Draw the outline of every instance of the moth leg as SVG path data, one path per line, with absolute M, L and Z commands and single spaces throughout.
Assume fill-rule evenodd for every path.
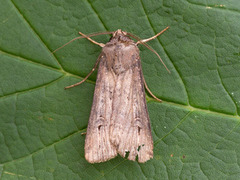
M 148 87 L 144 78 L 143 76 L 143 80 L 145 87 L 151 96 L 155 99 L 160 102 L 162 102 L 162 100 L 158 98 L 152 93 Z
M 78 33 L 83 36 L 93 43 L 100 46 L 100 47 L 104 47 L 105 45 L 106 44 L 100 43 L 99 43 L 95 41 L 86 35 L 81 32 Z
M 77 86 L 81 84 L 85 81 L 86 81 L 88 77 L 92 74 L 97 67 L 98 64 L 101 58 L 98 58 L 93 68 L 89 74 L 81 81 L 75 84 L 68 86 L 63 89 L 66 89 L 71 88 Z
M 158 57 L 168 72 L 170 73 L 169 69 L 167 67 L 163 61 L 158 53 L 152 48 L 147 44 L 145 43 L 147 42 L 154 39 L 160 35 L 164 32 L 169 28 L 169 26 L 167 27 L 163 30 L 154 36 L 147 39 L 140 40 L 136 42 L 136 45 L 140 44 L 139 43 L 145 46 L 146 47 L 158 56 Z

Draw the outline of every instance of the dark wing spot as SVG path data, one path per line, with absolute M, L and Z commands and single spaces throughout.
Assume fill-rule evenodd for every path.
M 130 153 L 130 151 L 125 151 L 125 158 L 127 159 Z
M 98 128 L 99 132 L 100 130 L 102 126 L 103 125 L 99 125 Z
M 141 144 L 140 147 L 139 145 L 137 151 L 139 152 L 141 148 Z
M 138 135 L 140 135 L 141 127 L 138 126 Z

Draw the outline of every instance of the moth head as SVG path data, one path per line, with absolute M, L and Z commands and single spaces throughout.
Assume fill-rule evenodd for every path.
M 119 30 L 113 32 L 113 37 L 122 35 L 126 36 L 127 34 L 127 32 L 120 30 L 122 29 L 117 29 Z
M 127 32 L 121 30 L 121 29 L 117 29 L 119 30 L 115 31 L 112 33 L 113 35 L 111 38 L 109 43 L 111 44 L 120 43 L 125 43 L 130 44 L 128 43 L 133 43 L 133 42 L 130 37 L 129 37 Z

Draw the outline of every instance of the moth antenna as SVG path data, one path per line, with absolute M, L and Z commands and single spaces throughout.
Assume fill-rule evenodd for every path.
M 140 40 L 142 39 L 137 36 L 131 33 L 127 32 L 127 36 L 128 35 L 135 39 L 139 41 L 142 41 Z M 137 45 L 137 44 L 136 43 L 136 45 Z
M 61 49 L 72 42 L 78 39 L 84 38 L 86 37 L 84 37 L 80 36 L 82 37 L 77 37 L 71 40 L 63 45 L 52 52 L 52 54 Z
M 101 58 L 98 58 L 93 68 L 89 74 L 81 81 L 75 84 L 65 87 L 64 89 L 68 89 L 79 85 L 86 81 L 88 78 L 94 71 L 96 69 L 99 62 Z
M 155 99 L 160 102 L 162 102 L 162 100 L 156 97 L 151 91 L 148 87 L 145 80 L 143 76 L 142 76 L 145 87 L 151 96 Z
M 107 31 L 105 32 L 100 32 L 88 34 L 87 36 L 90 37 L 101 35 L 111 34 L 115 33 L 111 31 Z
M 146 42 L 150 41 L 154 39 L 160 35 L 168 29 L 170 28 L 168 25 L 167 27 L 157 34 L 147 39 L 143 39 L 143 40 L 140 39 L 136 36 L 130 33 L 128 33 L 130 36 L 138 40 L 136 43 L 136 45 L 141 44 L 148 48 L 150 50 L 157 55 L 161 62 L 164 66 L 166 70 L 170 73 L 171 73 L 163 61 L 158 53 L 146 43 Z
M 85 38 L 87 38 L 89 41 L 90 38 L 89 37 L 101 35 L 107 34 L 111 34 L 114 32 L 102 32 L 98 33 L 95 33 L 87 35 L 84 34 L 84 36 L 82 32 L 81 36 L 82 35 L 81 37 L 77 37 L 71 40 L 65 44 L 53 51 L 52 54 L 61 49 L 72 42 L 78 39 Z M 80 31 L 79 33 L 81 33 Z
M 142 44 L 150 50 L 157 55 L 161 62 L 164 66 L 166 70 L 170 73 L 172 73 L 170 71 L 165 64 L 158 53 L 152 48 L 147 44 L 145 43 L 140 43 Z

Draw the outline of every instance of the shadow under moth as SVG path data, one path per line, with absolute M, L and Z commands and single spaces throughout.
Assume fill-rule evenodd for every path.
M 149 117 L 146 102 L 145 87 L 153 97 L 158 100 L 161 101 L 151 93 L 147 86 L 143 76 L 139 53 L 138 44 L 143 44 L 156 54 L 159 58 L 162 61 L 159 55 L 150 47 L 145 43 L 153 39 L 154 39 L 168 29 L 168 27 L 149 39 L 141 40 L 130 33 L 119 30 L 113 32 L 99 33 L 102 34 L 113 34 L 109 42 L 105 44 L 99 43 L 90 38 L 91 36 L 100 35 L 96 34 L 86 35 L 80 32 L 79 33 L 83 36 L 73 39 L 86 38 L 93 43 L 102 47 L 102 51 L 98 58 L 94 67 L 90 73 L 79 83 L 66 87 L 67 89 L 78 85 L 85 81 L 97 67 L 99 62 L 99 66 L 94 95 L 85 141 L 85 158 L 90 163 L 97 163 L 109 160 L 120 154 L 121 156 L 133 161 L 137 160 L 138 162 L 143 163 L 153 158 L 153 142 Z M 134 42 L 130 37 L 137 39 L 138 41 Z

